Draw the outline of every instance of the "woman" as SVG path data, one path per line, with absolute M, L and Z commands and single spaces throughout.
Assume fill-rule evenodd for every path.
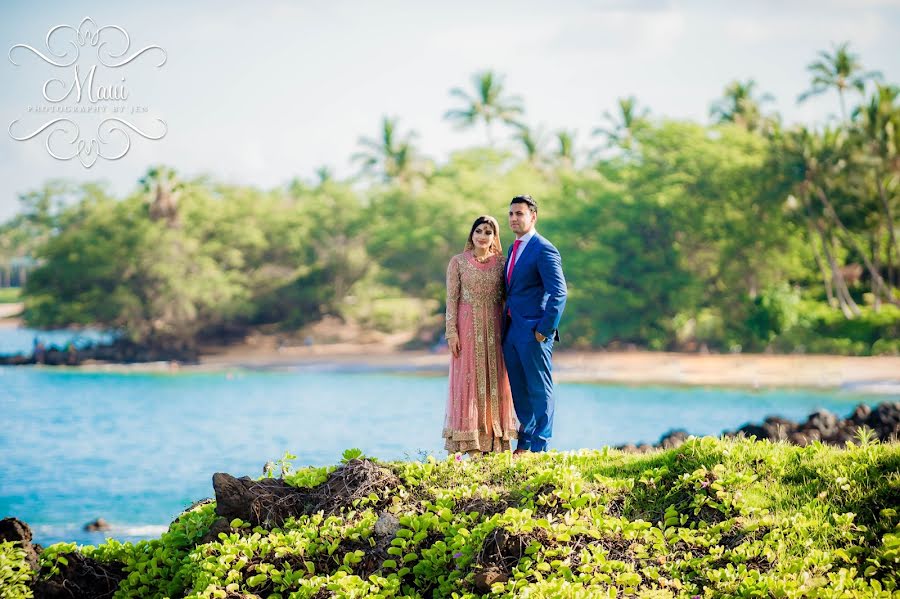
M 504 287 L 504 260 L 499 239 L 499 224 L 493 217 L 485 215 L 477 218 L 472 226 L 464 252 L 452 257 L 447 270 L 446 338 L 451 352 L 448 400 L 443 434 L 446 450 L 451 453 L 464 452 L 474 456 L 484 453 L 510 450 L 510 440 L 517 437 L 518 423 L 515 417 L 500 341 Z

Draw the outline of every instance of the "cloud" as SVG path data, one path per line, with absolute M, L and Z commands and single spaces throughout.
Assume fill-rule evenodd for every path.
M 681 40 L 686 29 L 686 16 L 684 12 L 673 8 L 663 10 L 600 10 L 567 22 L 558 30 L 550 45 L 554 49 L 579 52 L 592 51 L 653 55 L 671 51 Z
M 848 40 L 856 44 L 868 44 L 877 42 L 887 32 L 885 20 L 882 15 L 854 9 L 853 14 L 838 14 L 818 15 L 812 23 L 807 12 L 773 14 L 769 16 L 757 16 L 745 15 L 728 17 L 722 26 L 726 38 L 732 41 L 749 45 L 784 43 L 807 43 L 814 46 L 824 39 L 832 40 L 836 42 Z

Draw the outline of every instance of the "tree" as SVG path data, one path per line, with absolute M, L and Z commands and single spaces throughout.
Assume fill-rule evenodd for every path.
M 603 116 L 606 122 L 605 126 L 598 127 L 593 130 L 592 136 L 605 138 L 605 145 L 600 149 L 620 148 L 626 151 L 634 150 L 634 138 L 636 130 L 647 118 L 649 111 L 643 108 L 638 109 L 637 99 L 632 96 L 625 98 L 621 98 L 617 101 L 618 113 L 614 115 L 608 111 L 604 112 Z
M 853 119 L 858 122 L 856 134 L 865 154 L 862 158 L 861 170 L 871 175 L 865 178 L 873 183 L 883 227 L 887 232 L 887 246 L 885 254 L 887 271 L 886 278 L 888 285 L 896 287 L 900 284 L 900 246 L 897 241 L 895 216 L 900 202 L 900 101 L 900 87 L 878 85 L 869 101 L 856 109 Z M 873 238 L 873 246 L 880 245 L 877 233 Z M 873 259 L 877 264 L 879 252 L 873 251 Z
M 380 134 L 377 139 L 361 137 L 358 143 L 366 149 L 354 154 L 350 160 L 361 164 L 361 174 L 379 176 L 384 183 L 395 180 L 404 181 L 409 181 L 422 172 L 416 148 L 412 141 L 418 136 L 413 130 L 402 136 L 398 131 L 398 119 L 385 116 L 382 120 Z
M 839 260 L 840 252 L 849 253 L 864 264 L 874 297 L 896 304 L 898 300 L 882 276 L 873 260 L 860 243 L 860 238 L 871 237 L 872 222 L 868 215 L 878 211 L 859 192 L 855 177 L 858 166 L 854 159 L 853 138 L 843 129 L 828 128 L 820 133 L 813 133 L 802 127 L 788 133 L 781 143 L 782 159 L 795 173 L 795 194 L 804 210 L 809 225 L 811 242 L 817 236 L 831 274 L 830 283 L 839 306 L 847 319 L 859 316 L 861 312 L 848 291 L 845 270 Z
M 237 290 L 214 258 L 204 252 L 197 243 L 185 239 L 183 231 L 147 219 L 142 198 L 134 197 L 124 203 L 108 199 L 77 205 L 67 216 L 67 226 L 40 248 L 41 264 L 30 277 L 25 290 L 25 319 L 31 326 L 54 327 L 89 324 L 122 330 L 132 341 L 154 348 L 181 349 L 195 346 L 197 332 L 217 318 L 216 306 L 228 301 Z
M 444 118 L 455 122 L 458 128 L 470 128 L 482 121 L 485 126 L 489 146 L 495 145 L 492 130 L 493 123 L 498 122 L 510 125 L 517 125 L 519 117 L 524 113 L 521 100 L 518 96 L 504 96 L 504 89 L 503 78 L 489 70 L 480 73 L 476 73 L 473 77 L 474 93 L 470 94 L 458 87 L 451 89 L 450 95 L 459 99 L 465 104 L 462 108 L 452 109 L 446 112 Z
M 574 167 L 575 157 L 574 142 L 575 132 L 562 130 L 555 133 L 558 144 L 558 148 L 556 152 L 555 157 L 561 168 L 570 168 Z
M 545 165 L 547 158 L 544 154 L 545 136 L 541 129 L 534 130 L 523 124 L 519 124 L 513 140 L 517 141 L 525 156 L 526 161 L 534 167 L 541 168 Z
M 832 54 L 822 50 L 818 53 L 819 59 L 809 64 L 807 70 L 813 75 L 811 88 L 798 97 L 798 102 L 804 102 L 811 97 L 823 94 L 832 89 L 837 90 L 840 100 L 842 120 L 847 121 L 847 112 L 845 94 L 848 89 L 856 89 L 860 94 L 864 92 L 866 82 L 881 79 L 881 74 L 876 71 L 864 71 L 858 55 L 851 53 L 849 49 L 849 43 L 845 42 L 839 45 L 834 46 Z
M 19 195 L 20 212 L 7 222 L 0 225 L 0 287 L 15 284 L 23 287 L 27 274 L 34 262 L 36 251 L 58 231 L 67 205 L 80 199 L 90 199 L 105 196 L 105 189 L 100 185 L 93 183 L 86 183 L 78 186 L 63 180 L 55 179 L 47 182 L 39 189 Z
M 690 286 L 692 277 L 683 267 L 681 254 L 676 246 L 671 207 L 661 206 L 651 197 L 633 197 L 627 188 L 614 185 L 592 173 L 584 174 L 574 172 L 569 174 L 547 203 L 565 206 L 565 210 L 555 211 L 542 217 L 541 230 L 554 240 L 563 258 L 569 292 L 561 333 L 575 346 L 590 347 L 604 346 L 611 343 L 647 345 L 662 350 L 670 344 L 669 321 L 691 300 L 685 289 Z
M 146 175 L 139 180 L 142 191 L 148 196 L 149 216 L 154 220 L 164 220 L 169 227 L 179 227 L 178 203 L 181 193 L 182 186 L 174 169 L 161 165 L 149 168 Z
M 758 131 L 763 129 L 767 121 L 761 110 L 762 105 L 775 100 L 770 94 L 756 95 L 755 90 L 757 83 L 751 79 L 744 82 L 734 81 L 726 87 L 722 98 L 713 103 L 710 112 L 711 117 L 718 123 L 731 122 L 743 127 L 749 131 Z
M 333 170 L 327 165 L 324 165 L 317 168 L 315 172 L 317 183 L 320 186 L 333 181 L 335 179 Z

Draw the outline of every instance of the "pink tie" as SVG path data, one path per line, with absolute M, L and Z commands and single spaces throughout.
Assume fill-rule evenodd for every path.
M 509 284 L 511 279 L 511 275 L 516 261 L 516 257 L 521 241 L 520 239 L 516 239 L 514 243 L 511 254 L 509 267 L 507 274 L 507 283 Z

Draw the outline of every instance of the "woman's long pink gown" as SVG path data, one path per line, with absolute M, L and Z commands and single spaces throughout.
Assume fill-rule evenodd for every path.
M 447 293 L 446 334 L 448 341 L 457 336 L 460 342 L 459 357 L 451 357 L 449 377 L 449 394 L 443 431 L 446 450 L 451 453 L 472 451 L 497 452 L 510 450 L 510 440 L 517 437 L 518 423 L 516 419 L 500 341 L 504 285 L 504 257 L 494 255 L 484 263 L 478 262 L 469 250 L 452 258 L 447 271 Z

